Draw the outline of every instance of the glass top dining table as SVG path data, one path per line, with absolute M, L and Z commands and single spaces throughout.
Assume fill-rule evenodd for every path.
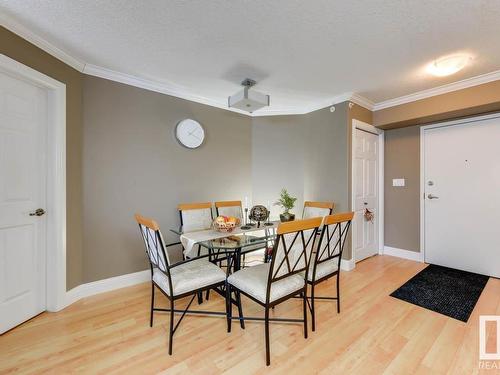
M 194 246 L 198 248 L 202 247 L 211 250 L 224 250 L 228 252 L 235 251 L 242 253 L 265 247 L 268 242 L 274 240 L 276 236 L 276 230 L 280 222 L 278 221 L 270 221 L 272 222 L 261 223 L 259 226 L 255 225 L 249 228 L 243 226 L 237 227 L 231 232 L 220 232 L 213 229 L 207 229 L 185 232 L 182 227 L 170 230 L 179 235 L 184 246 L 189 253 Z

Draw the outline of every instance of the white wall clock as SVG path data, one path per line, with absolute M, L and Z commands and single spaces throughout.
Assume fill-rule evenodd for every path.
M 198 148 L 203 142 L 205 137 L 205 133 L 203 128 L 200 123 L 194 120 L 190 119 L 184 119 L 177 124 L 175 131 L 175 135 L 180 144 L 188 148 L 193 149 Z

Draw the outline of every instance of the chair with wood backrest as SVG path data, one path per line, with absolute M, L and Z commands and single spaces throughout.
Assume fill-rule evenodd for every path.
M 182 203 L 178 205 L 179 212 L 182 229 L 184 233 L 211 228 L 213 220 L 212 211 L 212 206 L 211 202 L 206 202 L 204 203 Z
M 317 217 L 324 217 L 328 215 L 331 215 L 335 205 L 333 202 L 323 202 L 309 201 L 305 201 L 302 215 L 302 219 Z
M 337 312 L 340 313 L 340 267 L 342 255 L 348 233 L 354 214 L 352 211 L 347 213 L 342 213 L 326 216 L 323 221 L 323 226 L 318 245 L 309 265 L 309 271 L 307 274 L 307 284 L 311 286 L 310 304 L 309 305 L 312 317 L 312 330 L 315 331 L 315 300 L 337 300 Z M 336 297 L 319 297 L 315 295 L 315 286 L 320 283 L 336 275 L 336 285 L 337 293 Z
M 199 258 L 189 259 L 175 263 L 171 262 L 167 247 L 172 245 L 166 245 L 158 225 L 155 221 L 136 214 L 135 218 L 139 226 L 150 265 L 152 282 L 152 288 L 150 318 L 150 324 L 152 328 L 154 311 L 165 311 L 170 312 L 169 347 L 169 354 L 172 354 L 173 336 L 186 313 L 193 314 L 226 315 L 228 311 L 223 312 L 188 310 L 194 299 L 200 292 L 225 285 L 226 273 L 216 265 Z M 155 287 L 159 289 L 170 302 L 170 309 L 154 308 Z M 178 299 L 193 295 L 185 310 L 176 310 L 173 303 Z M 181 317 L 174 327 L 174 313 L 182 313 Z
M 304 337 L 307 338 L 307 286 L 304 275 L 308 272 L 309 259 L 315 244 L 317 231 L 322 221 L 321 217 L 282 223 L 278 226 L 276 239 L 273 248 L 271 262 L 243 269 L 230 275 L 227 280 L 227 297 L 230 301 L 232 289 L 236 292 L 237 296 L 241 293 L 265 308 L 265 318 L 239 317 L 245 320 L 265 320 L 266 364 L 270 365 L 269 321 L 302 322 L 304 329 Z M 269 310 L 280 303 L 292 298 L 299 294 L 303 301 L 303 319 L 269 318 Z M 227 314 L 228 332 L 231 331 L 232 308 L 229 304 Z
M 232 216 L 238 218 L 243 222 L 244 218 L 243 215 L 242 202 L 238 200 L 234 201 L 215 201 L 216 216 Z

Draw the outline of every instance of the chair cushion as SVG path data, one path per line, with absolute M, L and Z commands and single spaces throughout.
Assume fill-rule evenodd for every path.
M 232 285 L 263 303 L 267 302 L 266 301 L 267 284 L 269 275 L 270 263 L 266 263 L 243 269 L 234 273 L 228 277 L 228 282 Z M 305 284 L 304 276 L 300 274 L 294 274 L 283 279 L 272 283 L 270 297 L 269 301 L 272 302 L 303 288 Z
M 318 264 L 316 270 L 315 280 L 317 280 L 334 273 L 338 270 L 338 258 L 334 258 Z M 315 262 L 315 258 L 313 258 L 309 265 L 308 281 L 313 281 L 313 267 Z
M 225 281 L 226 275 L 224 271 L 217 266 L 203 259 L 191 261 L 173 268 L 170 271 L 172 279 L 173 293 L 174 296 L 180 295 L 192 291 L 214 284 Z M 154 269 L 153 274 L 153 280 L 167 295 L 171 295 L 167 275 L 158 269 Z

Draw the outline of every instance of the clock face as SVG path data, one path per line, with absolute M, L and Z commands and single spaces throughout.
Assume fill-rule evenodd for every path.
M 179 122 L 176 127 L 175 134 L 178 141 L 184 146 L 188 148 L 193 149 L 198 147 L 202 144 L 204 140 L 205 134 L 204 130 L 200 123 L 194 120 L 190 119 L 186 119 Z

